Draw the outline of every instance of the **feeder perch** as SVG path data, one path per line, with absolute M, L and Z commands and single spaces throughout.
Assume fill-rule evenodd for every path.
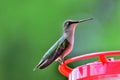
M 118 56 L 120 55 L 120 51 L 109 51 L 107 52 L 101 52 L 91 53 L 83 55 L 78 56 L 65 60 L 65 62 L 64 63 L 59 65 L 58 69 L 61 74 L 68 78 L 68 80 L 120 80 L 120 59 L 108 58 L 106 57 L 109 56 Z M 66 65 L 68 64 L 79 60 L 83 60 L 91 58 L 96 58 L 96 56 L 99 60 L 98 61 L 85 64 L 81 66 L 79 66 L 73 69 Z

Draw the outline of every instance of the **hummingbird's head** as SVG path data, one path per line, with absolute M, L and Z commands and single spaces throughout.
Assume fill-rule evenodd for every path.
M 72 32 L 70 31 L 74 30 L 78 23 L 84 22 L 89 20 L 93 20 L 93 18 L 87 18 L 89 19 L 77 20 L 68 20 L 64 22 L 64 32 Z
M 64 22 L 64 31 L 67 32 L 73 30 L 73 29 L 79 22 L 80 21 L 68 20 Z

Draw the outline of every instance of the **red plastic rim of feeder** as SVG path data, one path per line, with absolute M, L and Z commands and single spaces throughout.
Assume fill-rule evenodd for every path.
M 65 60 L 66 61 L 62 64 L 60 64 L 58 69 L 61 74 L 69 78 L 69 80 L 99 80 L 97 79 L 102 80 L 120 80 L 120 59 L 113 60 L 115 59 L 112 58 L 107 59 L 107 58 L 105 57 L 110 56 L 120 55 L 120 50 L 118 51 L 111 51 L 101 52 L 91 53 L 83 55 L 82 55 L 75 57 Z M 99 58 L 99 61 L 98 61 L 91 63 L 86 64 L 81 66 L 79 66 L 73 69 L 67 66 L 67 64 L 80 60 L 82 60 L 90 58 L 94 58 L 97 57 Z

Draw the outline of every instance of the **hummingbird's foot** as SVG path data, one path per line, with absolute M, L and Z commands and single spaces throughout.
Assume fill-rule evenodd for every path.
M 64 64 L 64 58 L 60 58 L 59 60 L 58 58 L 58 61 L 60 64 Z

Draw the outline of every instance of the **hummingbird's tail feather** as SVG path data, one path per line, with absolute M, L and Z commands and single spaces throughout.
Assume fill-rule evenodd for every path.
M 33 68 L 33 72 L 34 71 L 38 68 L 43 64 L 45 60 L 44 61 L 42 60 Z
M 47 63 L 50 61 L 48 59 L 43 61 L 39 64 L 38 64 L 37 68 L 42 69 L 48 66 L 50 63 Z
M 36 70 L 38 65 L 36 65 L 33 69 L 34 72 Z
M 43 69 L 50 65 L 54 60 L 52 59 L 45 59 L 47 60 L 40 61 L 40 63 L 32 70 L 36 70 L 36 68 Z

